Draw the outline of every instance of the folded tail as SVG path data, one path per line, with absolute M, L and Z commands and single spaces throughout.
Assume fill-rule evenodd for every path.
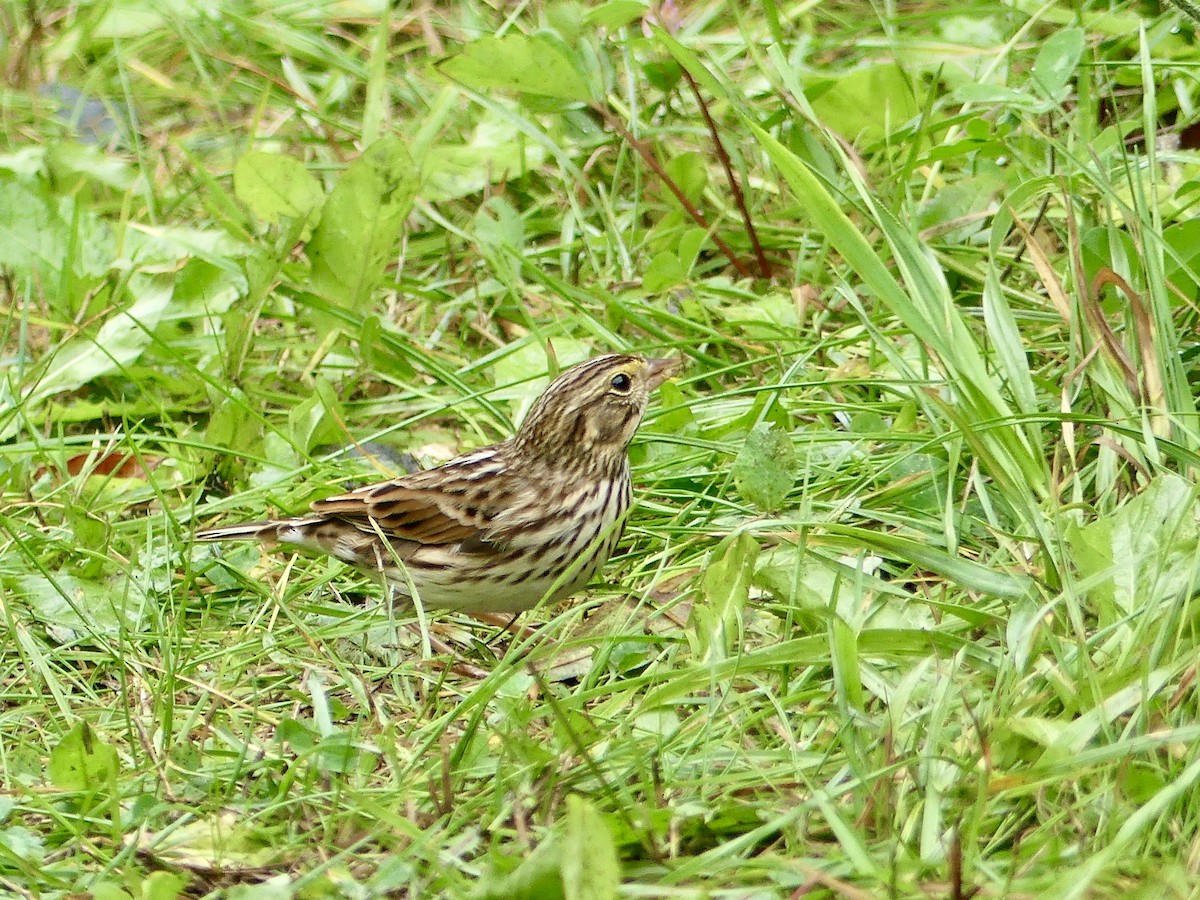
M 258 540 L 268 545 L 287 544 L 305 545 L 311 542 L 307 538 L 308 527 L 323 521 L 318 517 L 251 522 L 196 531 L 195 540 L 204 542 L 234 540 Z
M 370 570 L 385 568 L 385 551 L 373 531 L 357 528 L 324 516 L 315 516 L 244 523 L 202 530 L 195 534 L 195 541 L 209 542 L 231 540 L 259 540 L 268 550 L 283 545 L 332 555 L 346 562 L 364 567 Z

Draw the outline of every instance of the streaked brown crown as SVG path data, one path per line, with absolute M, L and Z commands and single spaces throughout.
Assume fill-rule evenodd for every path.
M 583 457 L 593 461 L 622 458 L 646 410 L 651 393 L 676 370 L 680 362 L 672 359 L 647 359 L 637 355 L 613 354 L 595 358 L 564 371 L 549 386 L 530 410 L 513 441 L 520 453 L 535 456 L 551 455 L 558 458 Z

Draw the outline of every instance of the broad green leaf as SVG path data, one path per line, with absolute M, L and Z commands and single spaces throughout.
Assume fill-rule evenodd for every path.
M 289 432 L 293 445 L 302 453 L 312 452 L 318 446 L 344 441 L 344 431 L 339 423 L 343 420 L 340 402 L 333 388 L 325 378 L 317 377 L 312 395 L 292 409 L 288 414 Z
M 117 884 L 112 882 L 100 882 L 90 885 L 90 894 L 91 900 L 132 900 L 132 896 Z
M 137 178 L 137 174 L 125 158 L 103 151 L 94 145 L 71 142 L 60 142 L 47 147 L 45 164 L 56 184 L 65 187 L 73 178 L 77 181 L 84 179 L 123 191 L 133 186 Z
M 257 217 L 265 222 L 276 223 L 283 217 L 302 220 L 314 215 L 324 203 L 325 195 L 319 183 L 298 160 L 286 156 L 258 151 L 251 151 L 240 158 L 234 167 L 234 188 L 236 196 Z
M 67 249 L 70 238 L 69 227 L 59 216 L 50 199 L 20 184 L 0 181 L 0 267 L 10 269 L 20 277 L 36 273 L 49 280 L 67 263 Z
M 742 532 L 727 539 L 713 551 L 710 562 L 705 568 L 700 584 L 701 600 L 693 606 L 689 626 L 696 656 L 704 663 L 715 663 L 734 655 L 742 640 L 743 615 L 759 549 L 758 542 L 748 533 Z
M 612 834 L 602 814 L 588 801 L 576 795 L 566 797 L 566 822 L 561 844 L 561 874 L 565 900 L 614 900 L 621 883 L 621 867 Z
M 538 845 L 514 870 L 503 875 L 482 877 L 471 897 L 475 900 L 566 900 L 561 871 L 561 844 L 555 835 Z
M 508 119 L 489 113 L 475 128 L 466 144 L 436 144 L 425 155 L 423 168 L 426 174 L 421 190 L 421 197 L 433 201 L 454 199 L 479 192 L 489 184 L 502 183 L 519 177 L 541 165 L 546 160 L 546 149 L 541 145 L 527 140 Z
M 1185 301 L 1195 300 L 1200 290 L 1200 219 L 1192 218 L 1171 225 L 1164 229 L 1163 238 L 1168 248 L 1164 266 L 1165 279 L 1182 294 Z M 1172 290 L 1169 295 L 1173 304 L 1183 302 Z M 1119 234 L 1128 236 L 1128 232 L 1123 230 Z
M 132 305 L 111 317 L 94 336 L 81 334 L 64 343 L 54 355 L 44 374 L 27 393 L 26 400 L 32 404 L 61 392 L 74 390 L 100 376 L 118 372 L 139 358 L 151 341 L 153 334 L 173 295 L 174 275 L 165 274 L 153 277 L 139 276 L 130 279 L 129 290 L 137 295 Z
M 760 423 L 749 434 L 732 467 L 732 476 L 739 492 L 744 498 L 762 510 L 773 511 L 779 509 L 794 484 L 797 464 L 795 449 L 789 434 L 774 429 L 770 423 Z
M 659 411 L 653 421 L 653 431 L 663 433 L 678 433 L 696 422 L 695 414 L 687 403 L 683 393 L 677 385 L 669 381 L 659 387 L 657 394 Z
M 325 204 L 308 250 L 313 262 L 311 287 L 319 296 L 361 315 L 367 311 L 372 293 L 384 277 L 387 260 L 394 254 L 405 219 L 411 209 L 419 184 L 418 174 L 402 141 L 396 137 L 387 137 L 370 146 L 342 175 Z M 334 322 L 321 319 L 323 330 L 332 329 Z
M 112 746 L 104 742 L 86 721 L 81 721 L 51 750 L 47 773 L 50 781 L 54 786 L 67 791 L 88 791 L 107 786 L 117 773 L 119 765 L 116 751 Z
M 545 31 L 562 40 L 566 46 L 580 49 L 585 26 L 585 9 L 582 0 L 555 0 L 544 5 L 544 14 Z
M 1178 603 L 1191 594 L 1200 576 L 1200 528 L 1196 524 L 1200 507 L 1196 487 L 1175 474 L 1156 476 L 1143 490 L 1118 509 L 1083 526 L 1068 526 L 1067 532 L 1072 558 L 1080 576 L 1089 584 L 1101 627 L 1114 627 L 1139 610 L 1147 610 L 1164 603 Z
M 997 196 L 1007 188 L 1001 169 L 979 162 L 973 167 L 976 174 L 965 176 L 938 192 L 921 206 L 915 224 L 919 230 L 937 229 L 943 242 L 955 244 L 965 244 L 972 241 L 976 235 L 985 230 L 988 213 Z
M 656 89 L 665 93 L 672 90 L 682 77 L 682 69 L 679 64 L 673 60 L 653 61 L 643 64 L 643 73 L 648 83 Z
M 832 80 L 825 91 L 811 100 L 812 107 L 823 123 L 847 138 L 874 143 L 884 139 L 919 113 L 920 106 L 910 87 L 910 81 L 895 63 L 885 63 L 853 70 Z
M 1044 747 L 1051 746 L 1060 739 L 1068 723 L 1064 721 L 1040 716 L 1015 716 L 1003 720 L 1001 724 L 1013 733 Z
M 261 874 L 261 870 L 276 862 L 279 852 L 275 843 L 253 828 L 249 820 L 227 811 L 206 819 L 198 818 L 172 823 L 160 832 L 141 830 L 136 833 L 136 848 L 139 853 L 168 866 L 196 870 L 221 870 L 228 873 L 251 871 Z
M 100 8 L 104 11 L 98 22 L 89 26 L 89 40 L 108 40 L 125 38 L 141 39 L 160 30 L 167 21 L 184 23 L 210 14 L 204 7 L 184 0 L 131 0 Z
M 678 247 L 679 261 L 686 271 L 690 272 L 695 265 L 705 244 L 708 240 L 708 234 L 704 229 L 697 227 L 686 228 L 679 238 Z
M 223 315 L 240 299 L 246 296 L 249 286 L 244 273 L 216 266 L 201 258 L 192 258 L 186 262 L 177 274 L 171 300 L 161 316 L 155 334 L 156 338 L 165 344 L 193 342 L 198 329 L 196 321 Z
M 669 251 L 664 251 L 655 255 L 643 272 L 642 284 L 644 289 L 650 293 L 659 293 L 687 282 L 687 271 L 676 253 Z
M 833 558 L 812 540 L 799 545 L 784 545 L 762 552 L 757 561 L 754 583 L 788 606 L 814 629 L 828 617 L 836 614 L 857 633 L 869 623 L 874 628 L 911 629 L 934 627 L 929 606 L 912 602 L 913 594 L 899 583 L 875 573 L 880 560 L 877 554 L 861 553 Z M 974 606 L 962 611 L 948 603 L 942 603 L 939 608 L 967 618 L 975 626 L 993 626 L 997 618 Z M 891 602 L 883 606 L 878 602 L 885 598 Z
M 562 42 L 548 34 L 527 35 L 511 33 L 501 37 L 486 36 L 466 46 L 462 52 L 443 61 L 438 68 L 449 77 L 478 91 L 507 90 L 571 101 L 586 102 L 594 100 L 593 91 L 584 77 L 582 61 Z
M 295 479 L 295 467 L 303 463 L 289 439 L 273 430 L 263 430 L 260 419 L 256 425 L 257 433 L 261 435 L 261 442 L 257 448 L 266 463 L 251 470 L 249 477 L 250 484 L 260 489 Z M 226 454 L 221 457 L 221 464 L 227 470 L 226 474 L 234 474 L 243 467 L 234 462 L 244 457 L 234 454 Z M 231 547 L 222 552 L 226 560 L 231 559 L 237 550 Z
M 45 147 L 39 146 L 16 147 L 12 152 L 0 153 L 0 173 L 9 173 L 20 176 L 22 181 L 31 180 L 42 171 L 47 151 Z
M 159 871 L 150 873 L 143 883 L 141 900 L 175 900 L 182 895 L 190 879 L 181 873 Z
M 616 897 L 620 882 L 620 865 L 614 840 L 604 817 L 585 799 L 572 795 L 567 798 L 566 816 L 554 833 L 540 844 L 513 871 L 498 877 L 483 876 L 473 896 L 477 900 L 610 900 Z
M 125 258 L 109 262 L 110 266 L 131 265 L 144 267 L 155 266 L 173 267 L 182 259 L 194 257 L 236 275 L 245 275 L 239 259 L 251 253 L 251 248 L 220 230 L 179 225 L 157 226 L 133 224 L 125 239 L 130 245 Z
M 12 588 L 26 603 L 33 618 L 45 626 L 51 637 L 64 642 L 77 642 L 85 635 L 114 635 L 140 631 L 144 624 L 147 602 L 146 592 L 141 582 L 129 573 L 122 573 L 107 579 L 86 579 L 63 571 L 51 574 L 31 573 L 18 576 L 11 581 Z
M 341 775 L 353 773 L 364 775 L 374 770 L 378 763 L 378 751 L 369 744 L 356 740 L 345 731 L 338 731 L 320 739 L 317 745 L 306 757 L 318 771 L 328 774 L 337 774 Z
M 612 31 L 630 24 L 640 19 L 649 12 L 648 4 L 639 0 L 610 0 L 586 11 L 585 20 L 590 24 L 597 25 Z
M 225 395 L 215 401 L 206 429 L 206 439 L 209 445 L 239 456 L 257 455 L 262 448 L 264 426 L 261 417 L 254 409 L 254 404 L 240 388 L 230 388 Z
M 1045 102 L 1027 92 L 998 84 L 964 83 L 954 90 L 949 96 L 952 101 L 957 103 L 986 106 L 994 105 L 1009 107 L 1015 110 L 1028 111 L 1039 111 L 1045 108 Z
M 10 860 L 19 860 L 26 864 L 32 864 L 36 867 L 40 867 L 44 861 L 45 855 L 45 843 L 43 837 L 20 825 L 12 825 L 0 830 L 0 855 L 7 855 Z
M 801 326 L 796 303 L 791 296 L 780 292 L 768 292 L 751 301 L 738 299 L 721 307 L 718 311 L 726 321 L 735 325 L 750 338 L 756 340 L 770 340 L 789 339 Z
M 240 883 L 232 886 L 226 895 L 227 900 L 296 900 L 298 894 L 293 885 L 293 880 L 289 875 L 280 873 L 261 881 Z
M 1073 78 L 1085 48 L 1085 35 L 1082 29 L 1074 27 L 1055 30 L 1041 46 L 1033 66 L 1031 82 L 1046 100 L 1056 103 L 1060 102 L 1067 96 L 1069 83 Z
M 708 174 L 704 158 L 700 153 L 686 152 L 674 156 L 663 168 L 681 190 L 684 196 L 693 203 L 699 203 L 708 182 Z M 670 202 L 678 203 L 673 194 L 669 194 Z

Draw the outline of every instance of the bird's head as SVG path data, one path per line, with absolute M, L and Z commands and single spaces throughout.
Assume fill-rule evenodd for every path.
M 591 359 L 563 371 L 535 402 L 522 424 L 515 439 L 526 450 L 543 457 L 561 455 L 565 461 L 580 455 L 621 459 L 645 413 L 651 393 L 680 367 L 679 359 L 648 359 L 637 355 L 613 354 Z

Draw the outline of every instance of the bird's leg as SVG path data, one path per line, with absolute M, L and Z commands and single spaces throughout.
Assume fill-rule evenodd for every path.
M 393 608 L 400 603 L 405 603 L 413 606 L 418 615 L 418 621 L 408 623 L 407 627 L 416 635 L 427 650 L 426 657 L 429 662 L 438 664 L 430 658 L 430 650 L 456 661 L 449 663 L 449 669 L 457 674 L 476 679 L 484 679 L 490 673 L 463 658 L 461 652 L 434 632 L 435 625 L 427 619 L 422 608 L 417 608 L 408 595 L 392 584 L 389 590 L 390 598 Z
M 435 634 L 427 633 L 430 646 L 439 653 L 458 660 L 449 665 L 450 670 L 460 675 L 480 680 L 488 676 L 489 672 L 463 659 L 459 651 Z M 420 633 L 420 624 L 411 622 L 408 627 L 416 632 Z
M 509 633 L 515 637 L 527 638 L 535 634 L 535 629 L 526 625 L 518 625 L 517 620 L 520 613 L 505 614 L 501 613 L 476 612 L 470 613 L 471 617 L 484 624 Z

